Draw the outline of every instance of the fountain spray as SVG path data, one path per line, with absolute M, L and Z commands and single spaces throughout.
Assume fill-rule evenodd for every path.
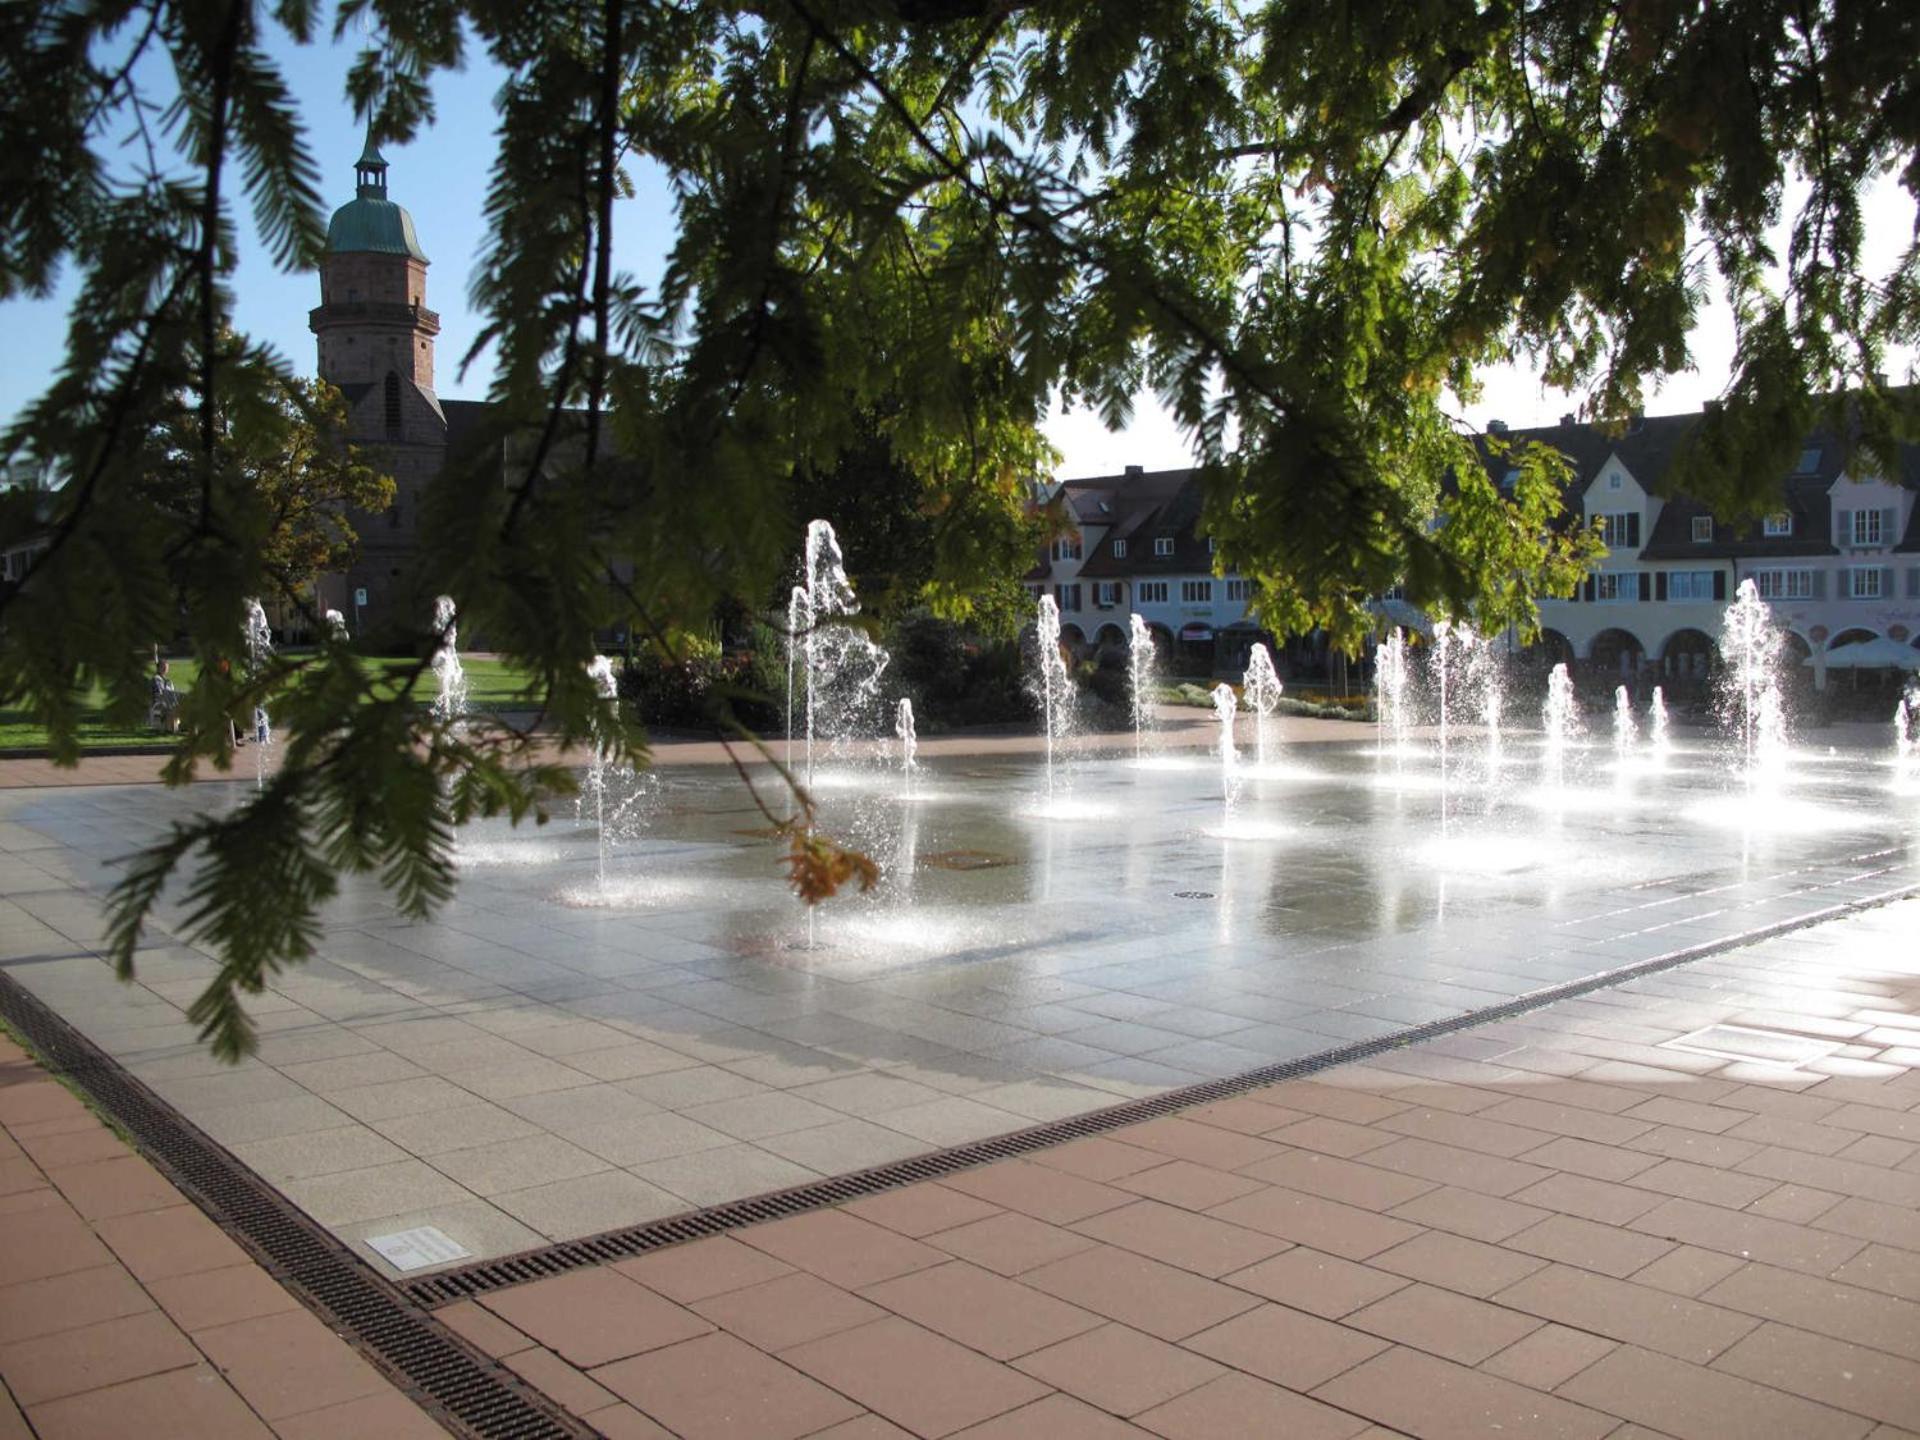
M 245 603 L 243 641 L 246 667 L 249 680 L 258 679 L 269 663 L 273 653 L 270 627 L 263 606 L 257 598 L 249 598 Z M 253 708 L 253 739 L 255 746 L 256 790 L 263 788 L 268 755 L 273 743 L 273 736 L 267 707 L 263 700 Z
M 1545 783 L 1553 789 L 1564 785 L 1565 752 L 1570 740 L 1578 733 L 1579 722 L 1572 682 L 1565 663 L 1556 663 L 1549 674 L 1547 692 L 1542 714 L 1544 737 L 1543 765 Z
M 911 699 L 903 697 L 898 702 L 896 709 L 895 734 L 900 746 L 901 768 L 904 789 L 910 791 L 914 772 L 917 768 L 917 738 L 914 712 Z
M 327 609 L 324 613 L 324 620 L 328 628 L 329 638 L 336 642 L 345 643 L 350 637 L 345 617 L 339 610 Z
M 1630 694 L 1625 685 L 1616 686 L 1613 722 L 1613 738 L 1616 762 L 1624 765 L 1637 738 L 1638 731 Z
M 1152 634 L 1146 622 L 1137 612 L 1129 616 L 1130 633 L 1129 644 L 1130 709 L 1134 732 L 1136 761 L 1141 757 L 1144 734 L 1151 724 L 1151 709 L 1156 653 Z
M 1074 698 L 1072 682 L 1061 649 L 1061 624 L 1057 604 L 1052 596 L 1041 596 L 1037 604 L 1036 633 L 1037 656 L 1032 686 L 1041 709 L 1045 739 L 1045 766 L 1047 794 L 1050 800 L 1054 795 L 1056 742 L 1070 733 Z
M 1269 650 L 1264 643 L 1256 642 L 1251 648 L 1248 666 L 1244 674 L 1243 689 L 1248 708 L 1255 713 L 1256 762 L 1263 767 L 1267 762 L 1268 722 L 1283 693 L 1283 687 L 1275 669 Z
M 1404 754 L 1407 725 L 1405 702 L 1407 675 L 1404 635 L 1396 627 L 1377 649 L 1375 663 L 1376 709 L 1377 733 L 1381 748 L 1385 749 L 1386 735 L 1391 734 L 1397 767 Z
M 1893 721 L 1895 740 L 1895 784 L 1903 787 L 1920 779 L 1920 681 L 1909 686 L 1896 706 Z
M 841 749 L 854 731 L 870 734 L 877 728 L 880 681 L 891 657 L 854 622 L 861 609 L 847 575 L 834 527 L 823 518 L 810 522 L 805 541 L 803 585 L 793 588 L 789 606 L 790 631 L 800 636 L 804 670 L 805 759 L 808 783 L 814 778 L 816 736 L 826 741 L 830 751 Z
M 468 684 L 458 651 L 457 613 L 455 603 L 450 596 L 442 595 L 434 602 L 433 627 L 440 640 L 431 658 L 431 666 L 439 689 L 430 711 L 436 721 L 459 730 L 467 712 Z
M 1740 582 L 1734 603 L 1725 610 L 1719 650 L 1727 665 L 1723 684 L 1722 712 L 1739 745 L 1744 776 L 1750 787 L 1756 780 L 1777 775 L 1781 769 L 1786 736 L 1775 663 L 1780 641 L 1767 604 L 1759 596 L 1753 579 Z
M 1649 710 L 1649 742 L 1656 757 L 1664 758 L 1670 748 L 1669 719 L 1662 687 L 1656 685 L 1652 691 Z
M 600 717 L 596 714 L 591 722 L 593 745 L 587 783 L 594 806 L 598 847 L 598 877 L 603 893 L 606 885 L 606 867 L 608 847 L 606 797 L 611 748 L 601 730 Z M 597 653 L 587 666 L 587 675 L 601 701 L 611 703 L 617 699 L 617 685 L 610 657 Z

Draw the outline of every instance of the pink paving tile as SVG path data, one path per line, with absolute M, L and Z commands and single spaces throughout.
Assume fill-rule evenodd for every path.
M 147 1311 L 17 1342 L 0 1349 L 0 1371 L 17 1402 L 28 1408 L 50 1400 L 194 1364 L 200 1354 L 173 1323 L 156 1311 Z
M 1189 1162 L 1176 1160 L 1112 1180 L 1115 1186 L 1139 1195 L 1188 1210 L 1201 1211 L 1262 1188 L 1261 1182 Z
M 1565 1383 L 1559 1392 L 1562 1397 L 1688 1440 L 1859 1440 L 1869 1423 L 1819 1404 L 1713 1369 L 1704 1369 L 1630 1345 L 1624 1345 Z
M 433 1317 L 488 1356 L 498 1358 L 529 1347 L 536 1342 L 474 1301 L 460 1301 L 433 1311 Z
M 1293 1151 L 1245 1167 L 1244 1174 L 1267 1183 L 1374 1211 L 1386 1211 L 1436 1187 L 1433 1182 L 1379 1169 L 1370 1165 L 1310 1151 Z
M 1065 1395 L 1053 1395 L 959 1432 L 955 1440 L 1137 1440 L 1146 1433 L 1125 1422 Z
M 618 1397 L 549 1350 L 536 1346 L 521 1350 L 503 1358 L 504 1365 L 571 1414 L 584 1415 L 617 1404 Z
M 929 1244 L 1003 1275 L 1013 1275 L 1093 1247 L 1097 1242 L 1075 1232 L 1015 1213 L 1004 1213 L 989 1219 L 927 1237 Z
M 1295 1148 L 1352 1159 L 1392 1142 L 1397 1137 L 1391 1132 L 1324 1116 L 1311 1116 L 1269 1133 L 1265 1137 Z
M 780 1277 L 698 1301 L 691 1307 L 704 1318 L 765 1351 L 774 1352 L 882 1318 L 885 1313 L 880 1307 L 804 1272 L 790 1272 Z
M 922 1183 L 858 1200 L 844 1207 L 848 1213 L 915 1239 L 1001 1214 L 1000 1208 L 977 1198 L 938 1184 Z
M 1028 1355 L 1014 1362 L 1019 1370 L 1116 1415 L 1131 1416 L 1165 1402 L 1225 1373 L 1217 1363 L 1122 1325 L 1109 1324 Z
M 711 1334 L 628 1358 L 597 1369 L 592 1377 L 684 1440 L 793 1440 L 858 1415 L 859 1407 L 792 1368 L 729 1335 Z
M 1553 1265 L 1503 1290 L 1494 1299 L 1503 1306 L 1620 1341 L 1637 1344 L 1701 1366 L 1756 1327 L 1757 1320 L 1731 1310 L 1567 1266 Z
M 1485 1372 L 1540 1391 L 1553 1391 L 1566 1381 L 1613 1350 L 1616 1342 L 1555 1324 L 1541 1326 L 1480 1365 Z
M 0 1346 L 18 1341 L 154 1309 L 152 1298 L 116 1263 L 25 1282 L 0 1289 Z
M 390 1391 L 387 1382 L 313 1315 L 303 1310 L 257 1318 L 198 1332 L 194 1340 L 247 1402 L 270 1421 Z
M 1133 1418 L 1136 1424 L 1169 1440 L 1237 1440 L 1241 1437 L 1272 1437 L 1287 1440 L 1349 1440 L 1368 1428 L 1366 1422 L 1329 1406 L 1244 1374 L 1229 1373 Z
M 0 1286 L 11 1286 L 24 1282 L 110 1264 L 114 1258 L 88 1225 L 62 1203 L 50 1207 L 11 1215 L 0 1227 Z
M 165 1208 L 185 1203 L 180 1193 L 142 1158 L 124 1153 L 117 1157 L 63 1167 L 52 1172 L 51 1178 L 79 1214 L 90 1220 Z
M 1388 1341 L 1276 1304 L 1268 1303 L 1182 1341 L 1185 1348 L 1293 1390 L 1305 1392 L 1388 1348 Z
M 182 1204 L 174 1208 L 113 1217 L 98 1223 L 99 1234 L 137 1278 L 148 1283 L 164 1278 L 249 1263 L 249 1258 L 224 1232 L 195 1208 Z
M 1502 1242 L 1505 1249 L 1546 1260 L 1555 1260 L 1620 1278 L 1632 1275 L 1672 1248 L 1671 1241 L 1571 1216 L 1554 1215 Z
M 298 1302 L 264 1270 L 250 1264 L 156 1280 L 149 1285 L 152 1295 L 180 1327 L 190 1333 L 218 1325 L 298 1309 Z
M 207 1365 L 195 1365 L 105 1388 L 93 1390 L 35 1407 L 30 1415 L 41 1440 L 271 1440 L 272 1433 L 221 1377 Z
M 1024 1160 L 996 1164 L 946 1177 L 944 1185 L 988 1202 L 1052 1224 L 1066 1224 L 1134 1201 L 1138 1197 L 1121 1190 Z M 1205 1133 L 1235 1140 L 1242 1138 L 1210 1129 Z
M 1356 1089 L 1332 1086 L 1315 1081 L 1292 1081 L 1273 1086 L 1254 1093 L 1252 1097 L 1266 1103 L 1362 1125 L 1371 1125 L 1411 1107 L 1407 1102 L 1393 1100 Z
M 1920 1362 L 1920 1304 L 1836 1281 L 1751 1263 L 1702 1293 L 1702 1301 L 1844 1341 L 1852 1341 Z
M 891 1318 L 799 1346 L 782 1357 L 827 1385 L 919 1436 L 942 1437 L 1040 1398 L 1047 1390 L 1029 1377 L 899 1318 Z
M 631 1406 L 623 1403 L 601 1409 L 583 1417 L 605 1440 L 675 1440 L 671 1433 Z M 831 1435 L 833 1431 L 822 1431 L 817 1434 L 822 1437 Z
M 1376 1356 L 1320 1387 L 1315 1397 L 1423 1440 L 1483 1440 L 1489 1433 L 1523 1436 L 1530 1440 L 1597 1440 L 1617 1427 L 1614 1417 L 1402 1346 Z
M 918 1324 L 998 1360 L 1008 1360 L 1100 1326 L 1100 1317 L 1029 1287 L 957 1260 L 863 1289 L 862 1297 Z
M 1716 1362 L 1713 1368 L 1842 1410 L 1896 1424 L 1920 1424 L 1920 1365 L 1881 1351 L 1774 1324 L 1766 1324 L 1731 1349 Z
M 1218 1219 L 1359 1261 L 1421 1233 L 1417 1225 L 1349 1205 L 1275 1186 L 1214 1208 L 1208 1213 Z
M 1833 1211 L 1822 1217 L 1819 1228 L 1810 1228 L 1675 1198 L 1633 1221 L 1632 1228 L 1642 1233 L 1815 1274 L 1828 1274 L 1863 1248 L 1864 1241 L 1829 1233 Z
M 1498 1242 L 1548 1218 L 1550 1213 L 1541 1209 L 1452 1187 L 1442 1187 L 1398 1207 L 1392 1212 L 1396 1218 L 1486 1242 Z
M 1221 1277 L 1225 1283 L 1328 1319 L 1337 1319 L 1410 1283 L 1405 1278 L 1299 1245 L 1249 1268 Z
M 1438 1230 L 1430 1231 L 1372 1257 L 1368 1263 L 1378 1271 L 1425 1282 L 1464 1294 L 1484 1298 L 1543 1267 L 1547 1261 Z
M 1291 1112 L 1254 1100 L 1242 1097 L 1200 1105 L 1182 1112 L 1181 1118 L 1251 1136 L 1267 1136 L 1271 1132 L 1305 1118 L 1300 1112 Z
M 1127 1249 L 1201 1275 L 1214 1277 L 1249 1266 L 1288 1248 L 1290 1242 L 1211 1217 L 1146 1199 L 1075 1223 L 1073 1230 L 1097 1240 Z
M 944 1262 L 946 1254 L 880 1226 L 836 1210 L 822 1210 L 738 1231 L 736 1238 L 754 1248 L 844 1288 L 855 1288 Z
M 1533 1317 L 1436 1287 L 1416 1283 L 1343 1318 L 1344 1325 L 1463 1364 L 1477 1365 L 1540 1328 L 1542 1322 Z
M 1083 1252 L 1024 1273 L 1020 1281 L 1087 1310 L 1167 1340 L 1177 1340 L 1212 1326 L 1261 1303 L 1255 1295 L 1124 1251 L 1102 1248 Z
M 586 1368 L 686 1340 L 711 1330 L 711 1324 L 612 1269 L 584 1269 L 487 1295 L 480 1303 L 503 1320 L 576 1365 Z
M 391 1391 L 300 1414 L 276 1422 L 275 1429 L 281 1440 L 376 1440 L 444 1440 L 448 1432 L 405 1396 Z
M 690 1303 L 793 1273 L 791 1265 L 724 1234 L 666 1248 L 612 1265 L 613 1269 L 680 1304 Z
M 1283 1153 L 1285 1147 L 1258 1138 L 1220 1129 L 1178 1116 L 1151 1120 L 1113 1132 L 1112 1138 L 1120 1142 L 1219 1169 L 1233 1171 Z
M 1103 1137 L 1091 1137 L 1043 1150 L 1029 1157 L 1034 1163 L 1098 1182 L 1106 1182 L 1166 1163 L 1167 1157 L 1160 1153 L 1131 1146 Z

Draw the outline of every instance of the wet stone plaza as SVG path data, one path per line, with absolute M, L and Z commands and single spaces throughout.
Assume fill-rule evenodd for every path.
M 257 1056 L 234 1068 L 208 1057 L 183 1013 L 212 971 L 210 959 L 168 937 L 164 908 L 127 986 L 99 959 L 104 897 L 124 856 L 200 806 L 239 804 L 249 785 L 83 787 L 1 795 L 0 964 L 185 1116 L 371 1260 L 367 1239 L 432 1225 L 471 1256 L 494 1256 L 836 1175 L 1403 1032 L 1656 958 L 1725 945 L 1919 883 L 1920 800 L 1899 783 L 1876 735 L 1800 745 L 1763 795 L 1743 787 L 1708 732 L 1684 732 L 1666 752 L 1620 751 L 1601 738 L 1546 757 L 1536 736 L 1453 735 L 1444 758 L 1429 731 L 1393 743 L 1371 728 L 1274 721 L 1265 761 L 1245 715 L 1231 767 L 1211 748 L 1091 748 L 1046 769 L 1019 753 L 925 756 L 910 775 L 883 760 L 818 765 L 821 825 L 864 848 L 883 869 L 877 890 L 805 912 L 783 886 L 781 841 L 726 766 L 667 764 L 608 799 L 621 831 L 564 812 L 542 829 L 481 826 L 461 835 L 459 894 L 426 924 L 405 921 L 373 883 L 349 883 L 329 909 L 317 959 L 281 972 L 250 1005 L 262 1035 Z

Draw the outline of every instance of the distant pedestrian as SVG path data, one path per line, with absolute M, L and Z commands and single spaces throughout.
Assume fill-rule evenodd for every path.
M 168 660 L 157 657 L 151 682 L 151 698 L 149 720 L 151 728 L 173 733 L 177 732 L 179 723 L 178 716 L 180 698 L 170 678 Z

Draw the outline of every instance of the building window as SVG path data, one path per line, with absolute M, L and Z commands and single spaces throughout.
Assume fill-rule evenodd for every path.
M 1622 477 L 1616 472 L 1609 475 L 1608 480 L 1608 489 L 1616 491 L 1622 489 L 1623 485 Z
M 1773 569 L 1753 571 L 1751 577 L 1761 598 L 1771 600 L 1796 600 L 1813 598 L 1813 571 L 1806 569 Z
M 1808 447 L 1802 451 L 1796 466 L 1795 474 L 1810 475 L 1815 473 L 1818 469 L 1822 453 L 1820 447 Z
M 1115 539 L 1112 543 L 1112 553 L 1115 558 L 1125 558 L 1127 554 L 1127 541 L 1123 539 Z
M 1883 583 L 1883 572 L 1879 567 L 1851 569 L 1848 573 L 1848 595 L 1854 599 L 1880 599 L 1885 597 L 1885 587 Z
M 1120 586 L 1117 582 L 1103 582 L 1095 584 L 1095 603 L 1100 608 L 1111 608 L 1118 603 Z
M 1081 608 L 1081 585 L 1077 583 L 1054 586 L 1054 592 L 1058 607 L 1063 612 L 1078 612 Z
M 1638 512 L 1603 514 L 1596 517 L 1604 544 L 1611 548 L 1637 548 L 1640 543 L 1640 516 Z
M 1601 572 L 1595 576 L 1595 602 L 1614 602 L 1639 599 L 1638 576 L 1615 572 Z
M 1852 519 L 1853 545 L 1860 547 L 1873 547 L 1883 544 L 1882 510 L 1877 509 L 1863 509 L 1854 511 Z
M 1168 583 L 1164 581 L 1140 582 L 1136 587 L 1137 599 L 1140 604 L 1166 603 L 1168 599 Z
M 1667 598 L 1672 601 L 1689 601 L 1712 600 L 1714 596 L 1714 572 L 1710 571 L 1670 572 L 1667 582 Z
M 1216 540 L 1212 537 L 1208 537 L 1207 542 L 1208 555 L 1212 555 L 1216 553 Z
M 1161 558 L 1170 557 L 1174 554 L 1174 543 L 1172 537 L 1163 536 L 1154 538 L 1154 555 Z
M 1230 601 L 1244 603 L 1250 599 L 1252 594 L 1252 582 L 1244 579 L 1230 579 L 1225 582 L 1226 588 L 1226 598 Z
M 1710 543 L 1713 538 L 1713 520 L 1711 516 L 1696 516 L 1691 518 L 1691 540 L 1695 543 Z
M 1789 512 L 1779 512 L 1765 517 L 1763 523 L 1763 534 L 1767 537 L 1783 537 L 1793 534 L 1792 517 Z
M 387 439 L 394 440 L 400 439 L 402 424 L 402 412 L 400 382 L 396 373 L 390 371 L 386 376 L 384 388 L 384 420 Z
M 1203 580 L 1188 580 L 1181 583 L 1182 602 L 1190 604 L 1211 603 L 1212 599 L 1213 585 L 1211 581 Z
M 1082 554 L 1080 541 L 1078 537 L 1060 539 L 1055 542 L 1053 558 L 1057 561 L 1062 560 L 1079 560 Z

